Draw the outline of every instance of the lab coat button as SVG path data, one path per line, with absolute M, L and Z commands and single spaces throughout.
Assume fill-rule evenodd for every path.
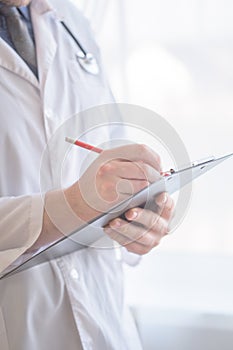
M 46 109 L 45 114 L 47 118 L 52 119 L 54 117 L 54 113 L 53 113 L 52 109 Z
M 72 268 L 70 272 L 70 276 L 75 280 L 78 280 L 79 279 L 79 275 L 78 271 L 74 268 Z

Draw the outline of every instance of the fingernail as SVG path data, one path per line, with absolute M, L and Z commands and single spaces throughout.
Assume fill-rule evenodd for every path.
M 131 210 L 127 212 L 126 215 L 127 219 L 130 220 L 134 220 L 138 215 L 137 211 L 135 210 Z
M 167 201 L 168 197 L 167 193 L 164 193 L 162 200 L 162 204 L 165 204 Z
M 115 219 L 117 220 L 112 220 L 114 221 L 110 222 L 110 227 L 113 228 L 119 228 L 121 225 L 121 220 L 119 219 Z

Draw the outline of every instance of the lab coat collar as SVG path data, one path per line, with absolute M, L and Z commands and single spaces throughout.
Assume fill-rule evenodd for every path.
M 0 53 L 1 51 L 0 60 L 0 66 L 20 76 L 24 79 L 27 80 L 33 85 L 38 88 L 39 88 L 39 83 L 35 75 L 21 57 L 16 53 L 14 49 L 7 44 L 1 37 L 0 39 Z
M 54 16 L 55 23 L 59 18 L 56 11 L 47 0 L 32 0 L 30 6 L 31 18 L 33 25 L 34 33 L 36 44 L 39 77 L 40 83 L 37 79 L 34 74 L 24 61 L 18 55 L 4 40 L 0 38 L 0 65 L 25 79 L 42 91 L 44 90 L 49 70 L 55 56 L 57 45 L 52 33 L 53 29 L 49 25 L 48 17 Z
M 54 10 L 52 6 L 47 0 L 32 0 L 30 7 L 36 10 L 38 14 L 40 14 L 42 15 L 46 13 Z
M 24 79 L 28 81 L 36 87 L 41 88 L 38 81 L 34 74 L 24 61 L 18 55 L 4 40 L 0 38 L 0 53 L 1 51 L 0 60 L 0 65 L 6 69 L 18 75 Z M 56 12 L 47 0 L 33 0 L 30 4 L 30 8 L 31 12 L 36 11 L 38 15 L 43 15 L 50 12 Z M 56 45 L 54 44 L 52 39 L 50 40 L 49 36 L 45 41 L 49 42 L 52 45 L 49 49 L 48 55 L 45 54 L 45 61 L 48 57 L 47 63 L 49 64 L 51 61 L 51 57 L 53 57 L 55 53 L 56 49 L 55 50 Z M 39 31 L 41 28 L 36 29 Z M 34 31 L 35 33 L 35 28 Z M 39 58 L 38 59 L 39 62 Z
M 53 62 L 57 49 L 57 44 L 53 34 L 57 24 L 58 17 L 55 9 L 51 6 L 47 0 L 33 0 L 30 7 L 35 39 L 36 45 L 37 55 L 38 69 L 39 81 L 41 93 L 41 97 L 43 98 L 43 94 L 48 76 L 49 70 Z M 50 20 L 53 19 L 53 21 Z

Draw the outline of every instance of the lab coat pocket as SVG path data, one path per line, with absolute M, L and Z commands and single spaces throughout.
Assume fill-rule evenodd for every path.
M 101 73 L 97 74 L 97 75 L 89 73 L 82 68 L 79 63 L 77 57 L 73 59 L 70 59 L 69 64 L 69 75 L 71 82 L 76 83 L 78 83 L 78 87 L 82 86 L 84 88 L 92 86 L 95 87 L 100 85 L 101 81 Z
M 3 314 L 1 308 L 0 309 L 0 338 L 1 350 L 9 350 L 9 345 L 7 337 L 6 328 L 4 319 Z

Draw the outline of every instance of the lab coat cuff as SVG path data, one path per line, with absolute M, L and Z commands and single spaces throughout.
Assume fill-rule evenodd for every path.
M 35 242 L 38 238 L 41 232 L 43 225 L 44 205 L 44 199 L 42 195 L 43 194 L 36 194 L 31 197 L 31 204 L 29 216 L 29 220 L 28 241 L 26 247 L 25 245 L 25 250 L 31 247 Z

